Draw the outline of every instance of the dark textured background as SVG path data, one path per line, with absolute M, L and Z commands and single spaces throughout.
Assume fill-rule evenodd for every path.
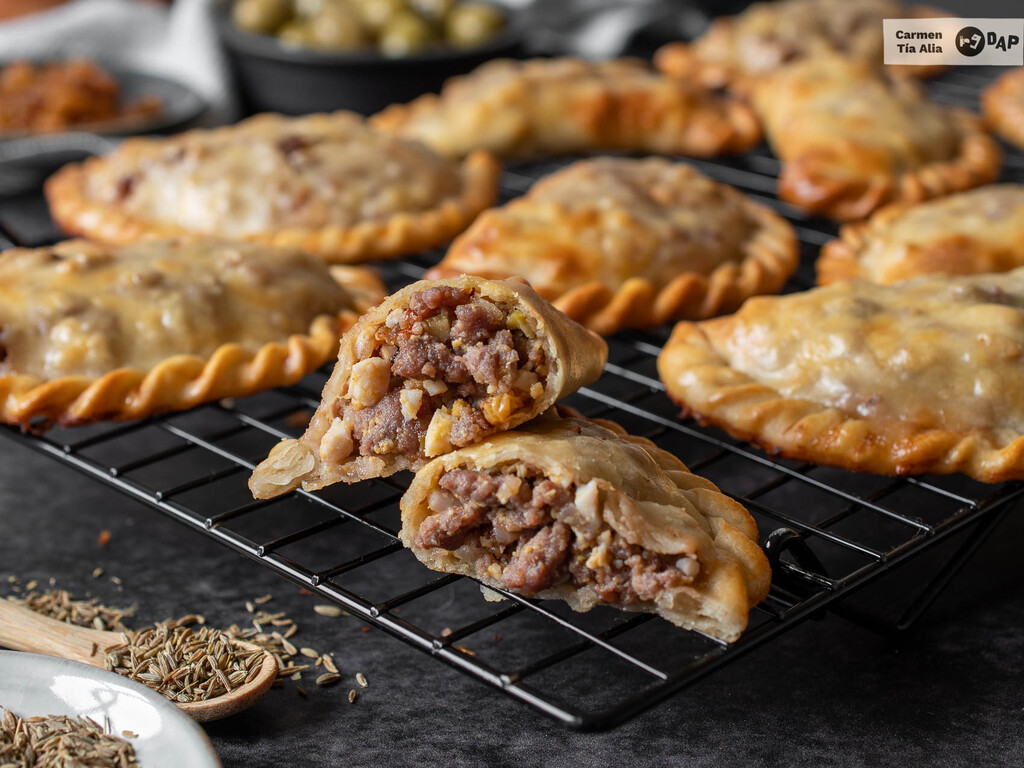
M 366 633 L 355 618 L 329 619 L 312 612 L 316 599 L 215 543 L 6 439 L 0 443 L 0 590 L 7 590 L 6 575 L 44 580 L 54 575 L 59 586 L 80 594 L 88 591 L 113 605 L 139 604 L 138 624 L 195 611 L 219 626 L 246 620 L 245 600 L 270 592 L 276 596 L 267 607 L 288 612 L 302 627 L 295 642 L 333 653 L 347 679 L 337 687 L 317 690 L 307 678 L 308 699 L 299 698 L 293 683 L 272 692 L 252 710 L 206 728 L 226 768 L 274 766 L 466 765 L 523 766 L 638 766 L 642 765 L 749 766 L 1011 766 L 1024 764 L 1024 641 L 1024 562 L 1017 547 L 1024 534 L 1024 519 L 1013 513 L 919 626 L 894 642 L 837 618 L 811 621 L 704 680 L 681 695 L 610 733 L 570 732 L 374 629 Z M 360 670 L 370 683 L 354 705 L 346 699 Z M 96 536 L 105 528 L 113 533 L 108 548 L 99 548 Z M 884 582 L 872 594 L 883 600 L 888 592 Z M 90 576 L 97 565 L 106 570 L 100 579 Z M 123 591 L 108 579 L 120 577 Z

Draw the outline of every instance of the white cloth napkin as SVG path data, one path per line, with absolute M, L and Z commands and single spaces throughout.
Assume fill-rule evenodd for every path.
M 208 103 L 208 109 L 200 121 L 203 125 L 218 125 L 238 118 L 238 106 L 232 90 L 227 63 L 218 43 L 211 13 L 212 0 L 177 0 L 171 7 L 134 0 L 74 0 L 49 10 L 0 24 L 0 59 L 45 58 L 78 56 L 92 58 L 104 63 L 176 80 L 192 88 Z

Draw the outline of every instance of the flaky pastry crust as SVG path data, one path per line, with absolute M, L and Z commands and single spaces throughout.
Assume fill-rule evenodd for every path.
M 382 455 L 350 453 L 337 460 L 326 451 L 325 439 L 338 418 L 340 408 L 354 397 L 353 373 L 356 365 L 367 360 L 362 348 L 373 343 L 377 330 L 385 326 L 394 312 L 397 316 L 408 310 L 415 296 L 433 288 L 454 288 L 487 299 L 502 308 L 508 322 L 514 314 L 541 345 L 547 363 L 541 391 L 521 408 L 505 415 L 503 420 L 490 425 L 497 430 L 511 429 L 543 412 L 557 401 L 600 377 L 607 357 L 607 346 L 601 338 L 569 319 L 545 301 L 527 284 L 519 280 L 493 281 L 477 277 L 464 276 L 453 280 L 421 281 L 407 286 L 368 311 L 342 338 L 337 365 L 323 390 L 322 401 L 306 431 L 300 438 L 281 441 L 255 470 L 249 482 L 250 489 L 257 498 L 274 497 L 301 486 L 305 490 L 315 490 L 337 482 L 352 483 L 375 477 L 388 476 L 402 470 L 415 470 L 428 462 L 423 445 L 414 457 L 398 451 Z
M 611 334 L 623 328 L 645 328 L 684 318 L 699 319 L 736 309 L 748 296 L 778 291 L 798 264 L 798 243 L 792 227 L 780 216 L 728 186 L 710 180 L 687 165 L 663 159 L 597 158 L 576 163 L 537 182 L 530 192 L 504 206 L 484 212 L 452 246 L 441 263 L 426 275 L 432 279 L 468 273 L 495 279 L 517 276 L 527 279 L 539 293 L 567 315 L 600 334 Z
M 376 134 L 356 114 L 340 112 L 292 118 L 269 114 L 255 116 L 235 125 L 211 130 L 195 130 L 169 138 L 129 138 L 110 154 L 65 166 L 46 182 L 45 191 L 53 218 L 65 232 L 112 243 L 199 233 L 303 249 L 336 264 L 399 257 L 440 245 L 462 231 L 478 213 L 494 202 L 501 168 L 486 152 L 472 152 L 460 163 L 440 158 L 418 144 Z
M 4 375 L 0 375 L 0 420 L 36 430 L 55 424 L 74 426 L 100 421 L 137 419 L 167 411 L 184 410 L 219 398 L 244 396 L 275 386 L 292 384 L 325 363 L 336 351 L 340 334 L 352 325 L 366 305 L 380 300 L 387 289 L 370 269 L 346 267 L 332 273 L 342 289 L 336 311 L 313 316 L 307 330 L 257 345 L 230 341 L 218 344 L 207 354 L 171 354 L 152 364 L 134 365 L 131 351 L 115 368 L 95 372 L 97 344 L 82 333 L 109 336 L 112 349 L 123 349 L 116 339 L 125 326 L 141 328 L 142 317 L 117 318 L 118 293 L 161 287 L 160 265 L 126 266 L 109 294 L 93 307 L 75 296 L 75 280 L 65 282 L 71 292 L 55 284 L 52 292 L 32 289 L 28 317 L 34 325 L 23 329 L 16 320 L 5 324 Z M 115 271 L 122 252 L 154 251 L 172 254 L 183 249 L 240 253 L 260 271 L 260 247 L 191 237 L 118 247 L 106 247 L 86 241 L 67 241 L 47 249 L 14 249 L 0 254 L 0 268 L 9 277 L 12 262 L 41 256 L 77 271 L 93 259 L 103 271 L 111 253 Z M 152 299 L 160 323 L 171 336 L 190 304 L 173 303 L 161 309 L 159 294 Z M 60 340 L 60 346 L 45 355 L 47 367 L 60 366 L 52 376 L 38 369 L 41 364 L 33 339 L 39 328 Z M 232 330 L 204 327 L 197 329 L 200 339 L 232 334 Z M 324 267 L 303 253 L 291 271 Z M 20 295 L 5 295 L 4 315 L 20 304 Z M 308 277 L 314 284 L 330 277 L 325 272 Z M 252 311 L 275 312 L 262 301 Z M 84 366 L 88 373 L 74 374 L 75 368 Z M 230 285 L 213 290 L 232 291 Z M 109 327 L 104 324 L 111 316 L 115 318 Z
M 1018 363 L 1024 345 L 1024 268 L 1007 273 L 954 278 L 928 277 L 886 287 L 853 280 L 791 296 L 750 299 L 737 314 L 700 323 L 679 323 L 658 359 L 658 370 L 670 396 L 688 414 L 778 455 L 863 472 L 892 475 L 964 473 L 985 483 L 1024 479 L 1024 424 L 1020 407 L 1024 386 Z
M 440 95 L 423 95 L 407 105 L 392 105 L 371 119 L 376 129 L 422 142 L 448 157 L 462 157 L 480 148 L 506 158 L 530 158 L 605 150 L 617 150 L 705 157 L 745 151 L 761 141 L 757 120 L 746 105 L 690 84 L 668 80 L 637 60 L 625 59 L 601 62 L 558 58 L 522 61 L 498 60 L 486 63 L 468 75 L 448 80 Z
M 816 264 L 818 284 L 825 285 L 845 280 L 862 279 L 888 284 L 929 274 L 956 275 L 1006 271 L 1024 265 L 1024 186 L 1005 184 L 988 186 L 915 205 L 897 204 L 880 209 L 866 221 L 843 225 L 839 238 L 826 243 Z
M 1018 68 L 1002 75 L 993 83 L 983 90 L 981 97 L 982 111 L 987 122 L 998 135 L 1019 148 L 1024 149 L 1024 68 Z
M 729 87 L 738 92 L 748 91 L 751 78 L 763 75 L 795 61 L 826 55 L 838 55 L 870 66 L 881 67 L 883 59 L 882 20 L 888 18 L 924 18 L 950 14 L 921 5 L 907 6 L 892 0 L 781 0 L 769 3 L 755 3 L 737 16 L 716 18 L 703 36 L 693 43 L 670 43 L 660 48 L 655 57 L 656 67 L 671 77 L 698 81 L 711 88 Z M 886 69 L 891 75 L 927 78 L 938 74 L 946 68 L 936 65 L 892 66 Z
M 964 111 L 929 103 L 915 83 L 904 79 L 883 79 L 869 69 L 834 56 L 798 62 L 756 82 L 753 100 L 773 150 L 782 163 L 778 192 L 780 198 L 812 213 L 843 221 L 861 219 L 886 203 L 919 202 L 995 181 L 1001 167 L 1002 153 L 996 141 L 987 134 L 976 117 Z
M 747 510 L 707 480 L 690 472 L 683 463 L 648 440 L 628 435 L 620 426 L 609 421 L 559 417 L 552 411 L 519 428 L 436 459 L 419 471 L 402 499 L 402 542 L 430 569 L 474 577 L 487 586 L 510 589 L 500 578 L 478 573 L 471 564 L 447 549 L 416 546 L 416 534 L 430 515 L 429 499 L 443 473 L 454 469 L 511 470 L 524 466 L 539 470 L 558 486 L 582 488 L 592 482 L 605 507 L 599 524 L 652 553 L 693 556 L 701 569 L 693 583 L 669 594 L 667 589 L 655 600 L 614 606 L 625 610 L 655 613 L 679 626 L 700 631 L 734 642 L 746 627 L 749 610 L 767 595 L 771 577 L 768 561 L 758 544 L 757 526 Z M 575 611 L 588 611 L 596 605 L 606 604 L 592 587 L 563 582 L 537 593 L 512 590 L 533 597 L 565 600 Z

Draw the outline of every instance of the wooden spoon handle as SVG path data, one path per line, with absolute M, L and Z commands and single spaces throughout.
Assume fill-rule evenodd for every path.
M 104 648 L 117 644 L 121 640 L 117 634 L 77 626 L 46 617 L 8 600 L 0 599 L 0 645 L 15 650 L 38 653 L 70 659 L 102 668 L 104 664 Z

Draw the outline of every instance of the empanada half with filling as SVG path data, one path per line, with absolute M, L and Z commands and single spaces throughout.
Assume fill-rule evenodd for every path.
M 502 207 L 487 210 L 452 246 L 444 259 L 427 277 L 447 277 L 467 273 L 492 278 L 521 276 L 563 312 L 599 333 L 610 334 L 622 328 L 645 328 L 684 318 L 703 318 L 736 309 L 748 296 L 778 291 L 798 265 L 798 243 L 793 227 L 780 216 L 731 187 L 708 179 L 688 165 L 660 158 L 634 159 L 604 157 L 580 161 L 537 182 L 529 193 Z
M 757 543 L 757 526 L 747 510 L 708 481 L 689 472 L 682 462 L 645 439 L 633 437 L 611 422 L 561 417 L 550 412 L 524 426 L 435 459 L 418 472 L 402 500 L 402 540 L 424 564 L 435 570 L 471 576 L 486 585 L 533 597 L 564 600 L 577 612 L 599 605 L 658 614 L 673 624 L 734 642 L 746 628 L 750 609 L 767 595 L 771 576 L 768 561 Z
M 303 436 L 279 443 L 253 473 L 249 486 L 256 498 L 274 497 L 299 486 L 309 491 L 340 481 L 349 483 L 421 467 L 431 458 L 521 424 L 601 375 L 608 352 L 604 340 L 559 312 L 522 281 L 493 281 L 466 276 L 450 280 L 417 282 L 402 289 L 365 314 L 341 340 L 339 360 L 323 392 L 322 401 Z
M 699 323 L 680 322 L 659 357 L 658 370 L 670 396 L 689 414 L 782 456 L 859 471 L 895 475 L 963 473 L 987 483 L 1024 478 L 1024 267 L 1007 273 L 950 278 L 930 276 L 888 286 L 850 280 L 790 296 L 751 298 L 736 314 Z

